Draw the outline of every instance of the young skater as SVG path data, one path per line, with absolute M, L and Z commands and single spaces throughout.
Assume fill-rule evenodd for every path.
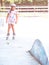
M 14 4 L 12 4 L 10 10 L 7 15 L 6 19 L 6 23 L 8 23 L 8 28 L 6 40 L 8 40 L 8 38 L 10 34 L 10 30 L 12 27 L 13 37 L 12 38 L 13 40 L 15 35 L 14 24 L 17 24 L 17 20 L 18 18 L 16 9 L 16 5 Z

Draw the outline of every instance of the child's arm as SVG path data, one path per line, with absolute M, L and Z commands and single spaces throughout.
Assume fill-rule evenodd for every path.
M 16 14 L 16 25 L 18 21 L 18 14 Z
M 7 19 L 8 19 L 9 14 L 8 12 L 6 19 L 6 23 L 7 23 Z

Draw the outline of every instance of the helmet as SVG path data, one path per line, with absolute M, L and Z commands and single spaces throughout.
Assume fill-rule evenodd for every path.
M 16 7 L 16 5 L 14 4 L 12 4 L 10 5 Z

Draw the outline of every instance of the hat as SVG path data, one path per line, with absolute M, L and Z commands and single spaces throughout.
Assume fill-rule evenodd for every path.
M 14 4 L 12 4 L 10 5 L 16 7 L 16 5 Z

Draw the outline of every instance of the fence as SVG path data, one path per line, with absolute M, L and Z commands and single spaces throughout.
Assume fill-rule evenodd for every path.
M 17 6 L 16 9 L 20 12 L 48 12 L 48 6 Z M 11 7 L 0 7 L 0 12 L 7 12 L 10 8 Z

